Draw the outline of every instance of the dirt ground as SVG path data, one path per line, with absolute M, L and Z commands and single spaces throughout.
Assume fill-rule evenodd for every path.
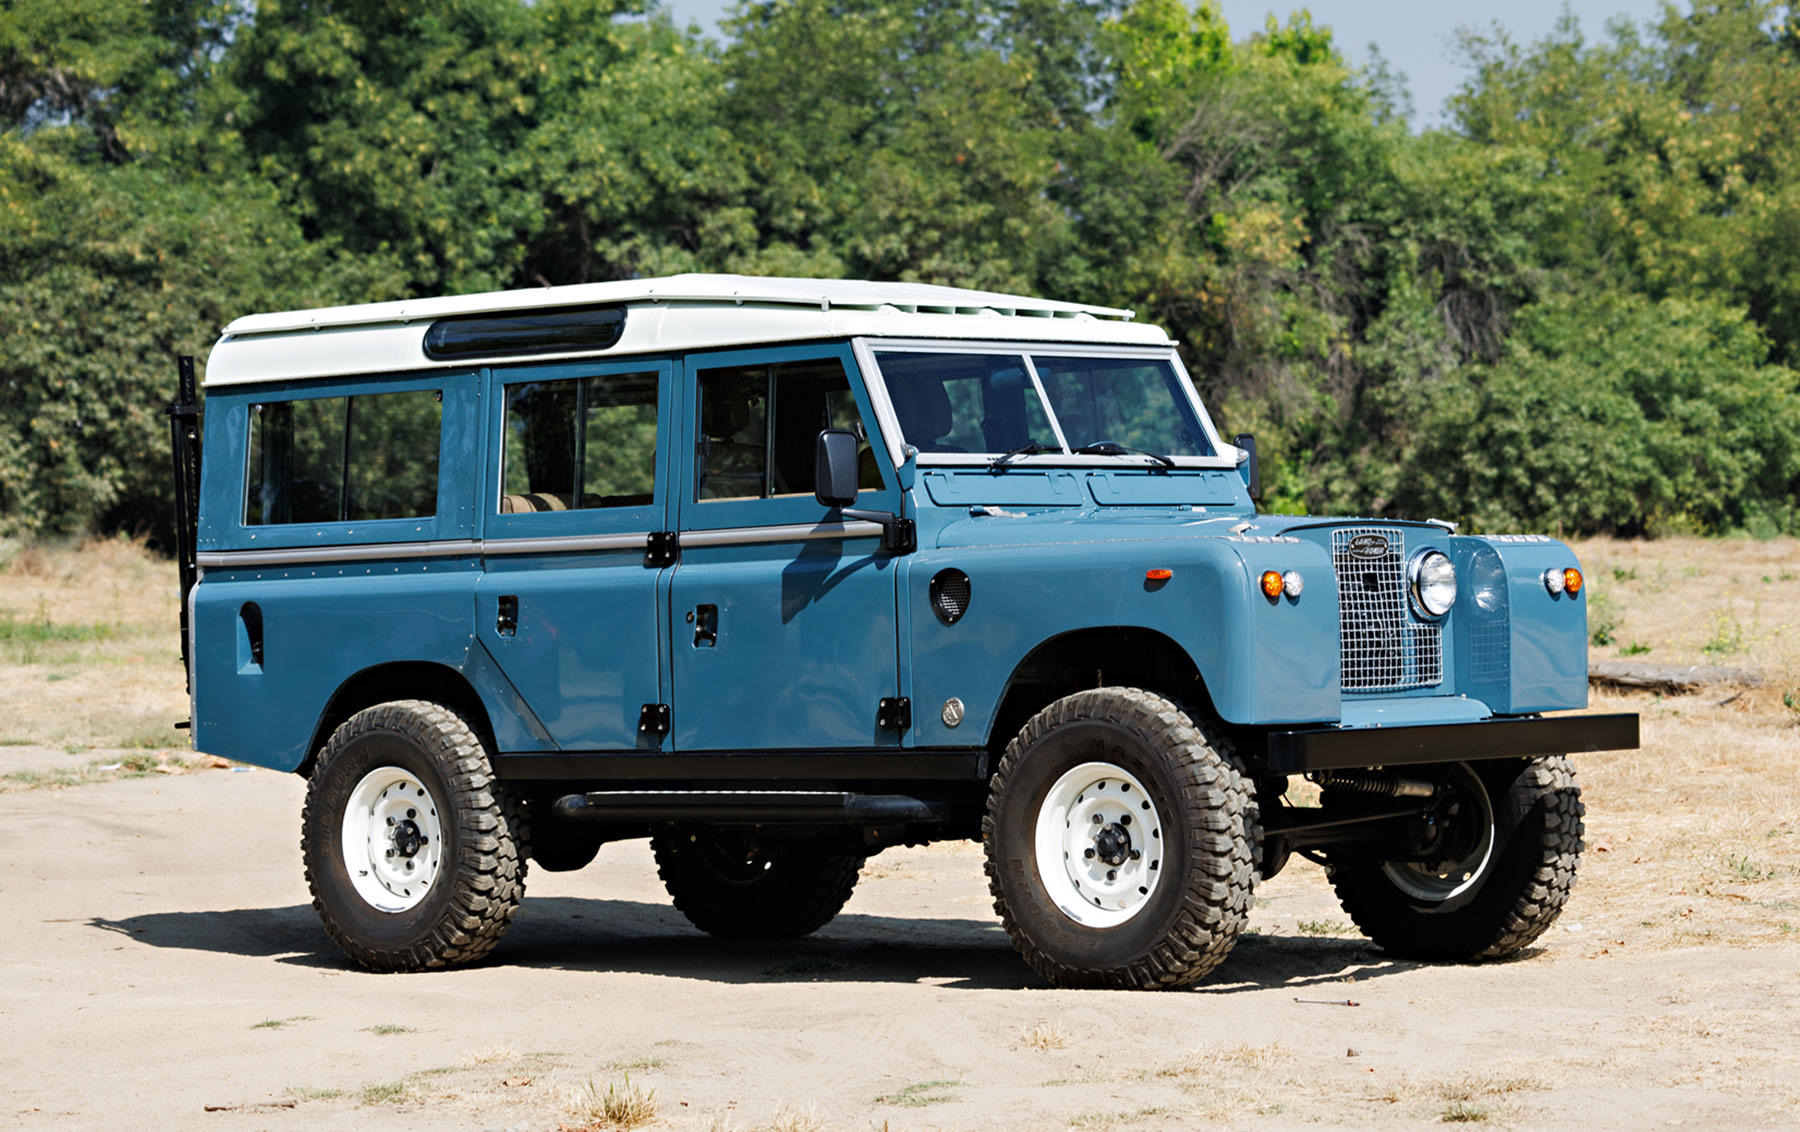
M 1512 1129 L 1739 1124 L 1800 1127 L 1800 969 L 1791 878 L 1683 880 L 1684 861 L 1661 884 L 1639 885 L 1632 822 L 1592 805 L 1589 869 L 1560 925 L 1524 959 L 1480 966 L 1427 966 L 1387 959 L 1354 936 L 1315 868 L 1300 864 L 1262 889 L 1249 937 L 1203 986 L 1178 994 L 1050 990 L 1015 957 L 990 910 L 974 845 L 892 851 L 872 860 L 847 911 L 813 939 L 775 946 L 724 945 L 694 932 L 670 906 L 642 841 L 608 847 L 593 867 L 575 874 L 532 873 L 521 917 L 489 962 L 468 971 L 377 976 L 350 967 L 318 927 L 301 880 L 296 828 L 302 782 L 273 772 L 218 769 L 0 796 L 0 924 L 0 1115 L 19 1128 L 477 1128 L 537 1130 L 591 1126 L 607 1095 L 653 1099 L 661 1127 L 815 1129 L 1394 1126 L 1477 1120 Z M 72 759 L 56 749 L 13 749 L 8 765 Z
M 594 866 L 574 874 L 531 873 L 520 919 L 489 961 L 471 970 L 385 977 L 353 969 L 329 942 L 309 906 L 297 851 L 301 780 L 154 750 L 159 727 L 184 714 L 179 675 L 157 652 L 163 607 L 123 586 L 106 633 L 65 633 L 78 589 L 111 597 L 107 585 L 58 560 L 0 578 L 0 607 L 17 611 L 0 660 L 0 710 L 28 714 L 31 730 L 0 750 L 0 1050 L 0 1128 L 364 1129 L 439 1127 L 543 1132 L 624 1125 L 703 1130 L 1408 1127 L 1462 1122 L 1509 1128 L 1800 1127 L 1800 739 L 1787 625 L 1800 616 L 1800 585 L 1779 577 L 1800 547 L 1772 544 L 1584 544 L 1590 575 L 1612 579 L 1622 633 L 1672 660 L 1681 652 L 1765 671 L 1765 683 L 1678 697 L 1595 697 L 1594 709 L 1642 712 L 1644 749 L 1577 758 L 1587 799 L 1589 849 L 1571 906 L 1540 946 L 1505 964 L 1430 966 L 1389 959 L 1355 935 L 1315 867 L 1299 862 L 1261 888 L 1249 935 L 1202 986 L 1176 994 L 1051 990 L 1015 957 L 990 908 L 976 845 L 890 851 L 871 860 L 846 912 L 810 940 L 762 947 L 718 943 L 690 928 L 666 899 L 644 842 L 608 846 Z M 105 570 L 136 570 L 126 551 Z

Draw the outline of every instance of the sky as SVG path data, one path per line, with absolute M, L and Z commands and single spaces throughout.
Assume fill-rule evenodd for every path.
M 1236 39 L 1261 28 L 1271 11 L 1284 20 L 1290 11 L 1303 6 L 1310 10 L 1316 24 L 1332 27 L 1340 49 L 1355 64 L 1367 63 L 1370 43 L 1376 44 L 1391 68 L 1406 75 L 1413 101 L 1415 129 L 1443 124 L 1443 105 L 1463 79 L 1463 71 L 1452 50 L 1451 37 L 1458 27 L 1502 25 L 1516 41 L 1527 43 L 1550 33 L 1565 6 L 1564 0 L 1476 0 L 1463 2 L 1436 0 L 1313 0 L 1309 3 L 1268 3 L 1264 0 L 1222 0 L 1221 6 Z M 1602 38 L 1608 20 L 1621 14 L 1640 24 L 1659 18 L 1662 0 L 1568 0 L 1567 5 L 1589 40 Z M 697 21 L 708 34 L 718 36 L 717 24 L 731 0 L 663 0 L 678 24 Z

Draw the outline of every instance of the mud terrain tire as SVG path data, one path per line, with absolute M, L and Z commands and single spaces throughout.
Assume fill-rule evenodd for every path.
M 1065 696 L 1033 717 L 1009 744 L 993 777 L 983 831 L 991 895 L 1013 944 L 1031 967 L 1056 986 L 1161 989 L 1191 985 L 1219 966 L 1234 945 L 1250 911 L 1260 833 L 1255 796 L 1241 764 L 1226 741 L 1180 706 L 1151 692 L 1112 686 Z
M 374 971 L 412 971 L 468 964 L 489 954 L 508 928 L 524 894 L 529 838 L 521 808 L 494 778 L 488 751 L 468 722 L 451 709 L 430 702 L 411 700 L 380 704 L 356 713 L 333 733 L 312 773 L 303 812 L 302 848 L 307 882 L 326 931 L 350 959 Z
M 1495 827 L 1494 849 L 1485 870 L 1465 892 L 1446 900 L 1424 899 L 1398 885 L 1393 865 L 1365 851 L 1337 849 L 1327 851 L 1331 881 L 1343 907 L 1363 933 L 1387 952 L 1400 957 L 1427 960 L 1476 961 L 1509 957 L 1531 944 L 1554 922 L 1569 898 L 1583 847 L 1583 805 L 1571 762 L 1559 754 L 1510 763 L 1471 764 L 1487 790 Z M 1322 802 L 1330 810 L 1333 800 L 1328 790 Z
M 797 938 L 814 932 L 834 918 L 851 896 L 865 858 L 803 840 L 764 840 L 754 835 L 690 829 L 652 837 L 652 847 L 660 876 L 677 909 L 698 929 L 720 938 L 769 940 Z

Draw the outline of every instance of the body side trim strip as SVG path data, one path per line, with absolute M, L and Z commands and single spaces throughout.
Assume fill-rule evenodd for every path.
M 479 548 L 484 555 L 502 555 L 544 553 L 569 553 L 587 551 L 623 549 L 642 551 L 648 547 L 649 531 L 614 535 L 554 536 L 484 539 Z
M 349 546 L 300 547 L 198 553 L 197 562 L 203 567 L 226 568 L 337 563 L 390 559 L 414 559 L 473 555 L 481 552 L 482 543 L 474 539 L 413 542 L 394 542 Z
M 856 520 L 842 523 L 794 524 L 764 527 L 740 527 L 711 530 L 682 530 L 678 536 L 682 547 L 710 547 L 821 539 L 875 537 L 881 536 L 884 528 L 878 523 Z
M 199 566 L 226 569 L 286 565 L 309 565 L 396 559 L 413 559 L 481 555 L 521 555 L 616 550 L 645 551 L 650 531 L 622 534 L 380 543 L 351 546 L 277 548 L 199 553 Z M 679 542 L 681 546 L 712 547 L 845 538 L 880 537 L 884 529 L 876 522 L 854 521 L 843 523 L 797 524 L 680 532 Z

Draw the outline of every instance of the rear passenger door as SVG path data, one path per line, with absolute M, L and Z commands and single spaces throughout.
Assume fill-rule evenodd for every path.
M 647 564 L 646 539 L 667 528 L 669 460 L 661 429 L 673 415 L 671 367 L 666 359 L 637 359 L 611 363 L 572 363 L 493 370 L 491 377 L 484 529 L 485 572 L 478 589 L 476 622 L 479 636 L 556 746 L 566 751 L 618 751 L 661 746 L 662 734 L 638 729 L 642 708 L 667 702 L 661 691 L 659 644 L 666 637 L 656 593 L 661 567 Z
M 849 345 L 825 345 L 693 355 L 685 361 L 680 457 L 679 562 L 670 581 L 673 738 L 677 751 L 841 750 L 898 745 L 900 732 L 877 725 L 879 700 L 898 695 L 894 559 L 880 550 L 879 528 L 873 523 L 842 523 L 814 498 L 814 459 L 818 432 L 827 427 L 854 428 L 871 438 L 874 418 Z M 862 445 L 862 486 L 856 506 L 898 512 L 902 497 L 883 445 Z

